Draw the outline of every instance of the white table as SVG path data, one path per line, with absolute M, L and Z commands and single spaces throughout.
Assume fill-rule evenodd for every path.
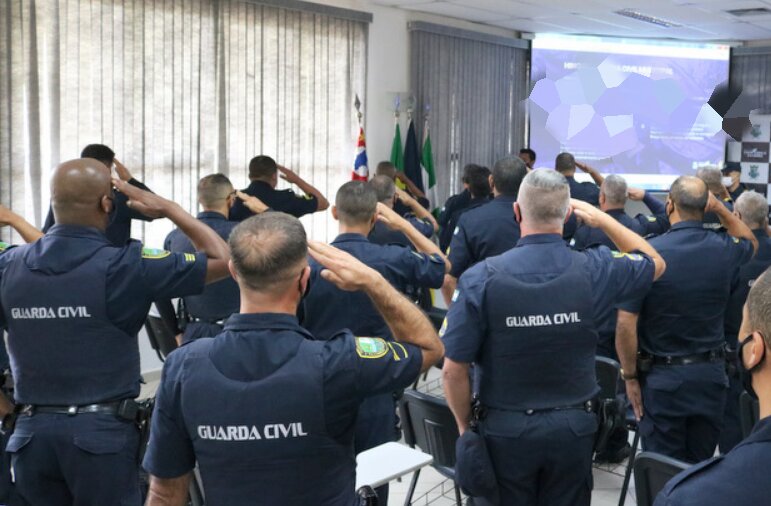
M 432 456 L 421 451 L 396 442 L 389 442 L 365 451 L 357 455 L 356 490 L 365 485 L 376 488 L 404 475 L 431 464 L 433 460 Z

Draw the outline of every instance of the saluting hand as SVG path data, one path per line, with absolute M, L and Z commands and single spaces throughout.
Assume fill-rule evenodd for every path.
M 170 206 L 175 204 L 170 201 L 151 192 L 143 190 L 119 179 L 113 178 L 112 182 L 116 189 L 128 197 L 127 206 L 150 218 L 157 218 L 166 217 Z
M 719 211 L 721 207 L 722 208 L 726 207 L 717 199 L 713 193 L 708 192 L 708 200 L 707 204 L 705 208 L 705 212 L 711 212 L 715 213 Z
M 377 220 L 382 222 L 392 230 L 400 230 L 403 225 L 405 220 L 389 207 L 384 204 L 379 202 L 376 207 L 376 216 Z
M 309 254 L 325 268 L 321 272 L 321 277 L 343 290 L 350 291 L 358 291 L 375 284 L 380 276 L 378 272 L 367 266 L 351 255 L 330 245 L 315 241 L 309 241 Z
M 281 165 L 277 165 L 277 168 L 281 174 L 280 175 L 281 178 L 292 184 L 296 184 L 300 179 L 296 173 L 290 169 L 286 167 Z
M 646 193 L 645 190 L 637 188 L 628 188 L 627 193 L 629 199 L 635 201 L 642 201 L 645 197 Z
M 256 214 L 260 214 L 264 212 L 270 208 L 257 197 L 243 193 L 242 191 L 236 191 L 237 198 L 241 200 L 246 207 L 251 211 Z
M 596 228 L 600 226 L 604 213 L 590 204 L 577 199 L 571 199 L 570 204 L 577 218 L 578 218 L 586 225 L 593 228 Z
M 116 172 L 120 180 L 127 182 L 133 178 L 133 177 L 129 170 L 116 158 L 113 161 Z

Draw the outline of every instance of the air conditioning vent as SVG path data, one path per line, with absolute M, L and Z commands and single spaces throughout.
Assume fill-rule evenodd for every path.
M 764 7 L 759 7 L 755 8 L 736 9 L 724 11 L 737 17 L 750 17 L 771 15 L 771 9 Z
M 616 14 L 633 19 L 666 28 L 679 27 L 683 25 L 660 18 L 644 14 L 634 9 L 627 8 L 615 12 Z

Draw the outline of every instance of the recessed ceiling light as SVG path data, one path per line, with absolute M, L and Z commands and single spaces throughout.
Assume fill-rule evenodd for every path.
M 640 21 L 648 23 L 667 28 L 678 27 L 682 26 L 682 25 L 660 18 L 644 14 L 634 9 L 628 8 L 614 12 L 617 14 Z

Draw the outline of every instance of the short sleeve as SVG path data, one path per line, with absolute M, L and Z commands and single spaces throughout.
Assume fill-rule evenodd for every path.
M 425 220 L 417 218 L 416 216 L 409 216 L 407 219 L 410 224 L 424 236 L 428 238 L 432 237 L 434 230 L 433 225 L 429 222 Z
M 603 245 L 583 252 L 587 257 L 591 265 L 596 307 L 600 308 L 614 305 L 631 312 L 639 312 L 643 300 L 652 286 L 655 267 L 652 259 L 646 255 L 639 253 L 624 253 L 611 250 Z
M 318 210 L 318 201 L 316 197 L 312 195 L 298 195 L 293 192 L 289 192 L 291 198 L 288 198 L 284 208 L 279 210 L 296 217 L 300 217 L 304 215 L 313 213 Z
M 459 278 L 463 272 L 469 268 L 473 262 L 472 258 L 472 254 L 469 247 L 467 234 L 465 228 L 465 222 L 463 215 L 455 229 L 446 254 L 452 265 L 450 273 L 454 278 Z
M 164 250 L 159 250 L 147 248 L 143 248 L 141 262 L 141 272 L 149 292 L 149 298 L 153 300 L 164 298 L 171 298 L 202 293 L 204 288 L 207 269 L 207 257 L 202 253 L 174 253 Z
M 464 273 L 460 279 L 444 322 L 440 331 L 440 335 L 445 347 L 445 355 L 452 360 L 461 363 L 470 363 L 475 361 L 482 346 L 486 328 L 486 320 L 484 316 L 482 305 L 486 275 L 485 263 L 481 262 Z
M 659 235 L 664 233 L 670 228 L 670 224 L 667 215 L 647 215 L 640 214 L 635 217 L 635 219 L 640 226 L 642 236 L 655 235 Z
M 726 233 L 721 233 L 722 238 L 726 245 L 726 251 L 729 257 L 732 267 L 737 268 L 751 260 L 753 256 L 754 252 L 752 244 L 749 240 L 736 238 L 731 236 Z
M 443 260 L 439 255 L 422 253 L 411 250 L 410 248 L 397 246 L 400 249 L 398 262 L 392 268 L 398 268 L 400 275 L 406 279 L 408 283 L 431 288 L 439 288 L 443 285 L 445 270 L 445 264 Z
M 174 478 L 187 474 L 195 465 L 195 458 L 193 445 L 182 419 L 180 396 L 181 383 L 178 379 L 180 360 L 185 355 L 179 350 L 170 354 L 164 366 L 160 383 L 156 396 L 155 405 L 151 421 L 151 432 L 147 450 L 143 462 L 143 467 L 151 474 L 160 478 Z

